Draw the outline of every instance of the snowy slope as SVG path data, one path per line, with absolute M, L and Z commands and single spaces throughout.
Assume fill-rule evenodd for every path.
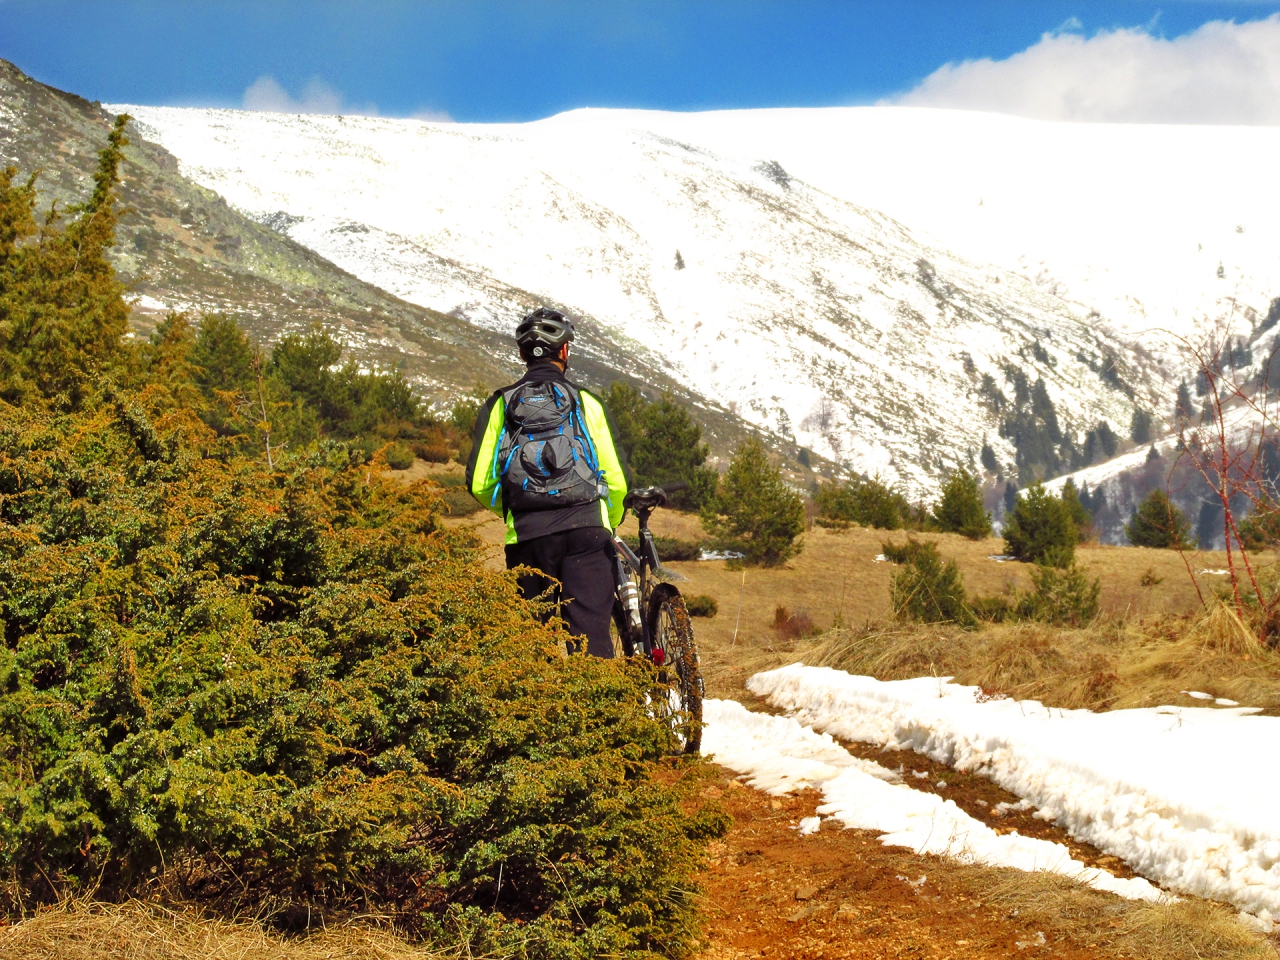
M 636 350 L 699 395 L 718 400 L 760 427 L 924 492 L 989 438 L 1003 461 L 1012 462 L 1012 448 L 996 439 L 997 421 L 976 390 L 986 372 L 1002 383 L 1006 363 L 1045 378 L 1064 424 L 1078 432 L 1105 418 L 1123 433 L 1135 402 L 1153 409 L 1171 390 L 1152 360 L 1127 342 L 1135 335 L 1171 364 L 1168 336 L 1150 332 L 1152 314 L 1191 330 L 1190 314 L 1221 312 L 1224 282 L 1239 296 L 1238 325 L 1266 310 L 1273 267 L 1267 188 L 1248 161 L 1226 192 L 1255 191 L 1254 217 L 1236 234 L 1237 208 L 1201 190 L 1187 225 L 1149 216 L 1170 180 L 1211 161 L 1204 134 L 1163 127 L 1146 140 L 1130 131 L 904 109 L 745 112 L 696 115 L 584 110 L 526 125 L 456 125 L 370 118 L 304 117 L 189 109 L 130 107 L 146 134 L 177 155 L 186 174 L 360 277 L 412 302 L 505 331 L 522 290 L 590 316 L 619 351 Z M 1206 279 L 1168 252 L 1182 250 L 1203 231 L 1209 257 L 1228 256 L 1231 272 L 1219 282 L 1216 260 Z M 1102 382 L 1096 371 L 1114 363 L 1122 370 L 1128 393 Z M 1185 288 L 1176 317 L 1168 305 L 1170 276 Z M 1158 159 L 1144 184 L 1135 191 L 1128 175 Z M 1227 150 L 1255 151 L 1241 131 Z M 1106 190 L 1108 164 L 1123 168 Z M 1038 342 L 1049 360 L 1033 359 Z

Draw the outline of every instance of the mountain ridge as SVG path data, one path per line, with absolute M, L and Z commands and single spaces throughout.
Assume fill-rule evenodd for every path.
M 395 295 L 486 327 L 503 312 L 501 287 L 527 289 L 595 320 L 598 335 L 659 368 L 694 394 L 713 396 L 758 428 L 864 472 L 884 474 L 917 495 L 929 493 L 949 470 L 970 465 L 987 442 L 1009 468 L 1018 456 L 983 388 L 985 376 L 1006 384 L 1014 367 L 1044 381 L 1065 427 L 1079 436 L 1105 418 L 1124 433 L 1135 403 L 1154 410 L 1168 385 L 1157 363 L 1091 314 L 1014 272 L 969 260 L 920 239 L 893 218 L 807 184 L 777 162 L 727 155 L 641 128 L 546 121 L 488 127 L 353 117 L 291 116 L 240 111 L 133 107 L 142 129 L 177 155 L 186 173 L 249 215 L 279 224 L 289 236 Z
M 526 291 L 498 284 L 505 310 L 486 327 L 402 299 L 354 275 L 308 247 L 289 238 L 279 223 L 261 222 L 229 207 L 221 196 L 181 175 L 177 158 L 132 125 L 120 192 L 124 207 L 111 260 L 130 291 L 133 328 L 145 336 L 168 309 L 229 312 L 256 338 L 269 344 L 285 332 L 319 321 L 333 328 L 363 366 L 398 367 L 431 406 L 440 411 L 481 384 L 486 390 L 515 380 L 522 368 L 510 336 L 516 318 L 543 300 Z M 25 175 L 37 170 L 40 208 L 77 201 L 89 183 L 114 113 L 101 105 L 35 81 L 10 62 L 0 60 L 0 152 Z M 647 367 L 587 347 L 575 353 L 574 376 L 600 389 L 617 378 L 631 382 L 653 396 L 666 390 L 697 410 L 716 452 L 725 453 L 751 430 L 739 418 Z M 590 319 L 582 325 L 588 345 L 592 335 Z

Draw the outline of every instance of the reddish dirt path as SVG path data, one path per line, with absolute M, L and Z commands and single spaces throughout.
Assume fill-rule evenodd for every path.
M 732 780 L 727 772 L 704 792 L 719 799 L 736 821 L 727 839 L 712 846 L 712 863 L 703 877 L 705 892 L 703 908 L 707 923 L 705 960 L 733 960 L 756 957 L 799 958 L 978 958 L 1051 956 L 1068 960 L 1093 960 L 1098 953 L 1047 937 L 1042 946 L 1038 930 L 997 908 L 974 900 L 964 882 L 963 867 L 882 845 L 872 831 L 846 830 L 827 822 L 819 833 L 801 839 L 794 828 L 800 818 L 812 815 L 820 797 L 815 793 L 775 799 Z

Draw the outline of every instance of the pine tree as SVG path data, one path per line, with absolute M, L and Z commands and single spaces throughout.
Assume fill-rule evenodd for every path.
M 1005 553 L 1024 561 L 1067 567 L 1074 560 L 1074 549 L 1080 535 L 1063 500 L 1050 493 L 1038 482 L 1019 495 L 1015 506 L 1006 516 L 1004 529 Z
M 210 399 L 220 392 L 248 395 L 254 377 L 252 345 L 235 320 L 223 314 L 205 314 L 199 321 L 191 361 L 197 367 L 195 380 Z
M 616 440 L 629 461 L 633 461 L 636 445 L 644 431 L 644 416 L 649 403 L 640 391 L 632 385 L 624 381 L 614 381 L 603 396 L 603 401 L 610 416 L 616 433 Z
M 337 381 L 333 369 L 342 357 L 343 347 L 321 324 L 315 323 L 303 333 L 290 333 L 281 338 L 272 351 L 270 361 L 271 374 L 281 381 L 289 391 L 300 396 L 305 402 L 316 409 L 324 419 L 331 421 L 341 419 L 345 402 L 339 395 Z
M 688 489 L 677 493 L 672 498 L 673 505 L 699 509 L 714 494 L 717 478 L 716 471 L 705 466 L 710 447 L 701 442 L 701 427 L 694 422 L 686 410 L 665 393 L 660 401 L 647 407 L 643 416 L 643 431 L 635 442 L 631 462 L 638 484 L 660 485 L 680 480 L 688 484 Z
M 769 461 L 764 448 L 758 439 L 750 438 L 740 446 L 716 491 L 702 510 L 702 521 L 709 533 L 729 548 L 741 551 L 748 565 L 779 566 L 803 548 L 798 539 L 804 528 L 804 505 L 801 496 L 787 486 L 778 470 Z
M 170 313 L 157 325 L 150 338 L 144 354 L 148 377 L 151 381 L 165 385 L 173 397 L 183 406 L 195 407 L 198 394 L 194 384 L 196 369 L 191 359 L 195 342 L 195 334 L 186 315 L 182 313 Z
M 844 482 L 829 482 L 818 485 L 815 495 L 815 503 L 822 517 L 838 524 L 854 524 L 881 529 L 899 529 L 911 513 L 911 507 L 905 496 L 879 478 L 854 475 Z
M 991 474 L 999 474 L 999 465 L 993 448 L 984 440 L 980 455 L 980 461 L 984 469 Z
M 705 466 L 710 447 L 701 442 L 702 428 L 692 420 L 687 411 L 665 393 L 658 403 L 651 403 L 632 385 L 623 381 L 614 381 L 603 398 L 617 436 L 618 445 L 628 460 L 637 485 L 659 485 L 683 480 L 690 488 L 671 497 L 672 506 L 699 509 L 714 492 L 717 476 L 714 470 Z
M 1061 494 L 1061 499 L 1072 522 L 1077 530 L 1079 542 L 1085 542 L 1092 533 L 1093 518 L 1087 503 L 1088 490 L 1086 485 L 1085 490 L 1078 492 L 1072 479 L 1067 479 L 1064 483 Z
M 1100 421 L 1096 429 L 1099 445 L 1104 458 L 1109 459 L 1115 456 L 1118 447 L 1119 439 L 1107 421 Z
M 1146 444 L 1152 440 L 1152 419 L 1151 414 L 1139 408 L 1135 408 L 1132 416 L 1130 434 L 1132 440 L 1137 444 Z
M 1193 547 L 1189 535 L 1189 524 L 1183 512 L 1171 503 L 1164 489 L 1155 488 L 1143 500 L 1124 529 L 1131 544 L 1138 546 L 1175 549 Z
M 1185 380 L 1179 384 L 1174 409 L 1174 415 L 1176 419 L 1188 419 L 1192 416 L 1193 406 L 1189 387 Z
M 943 532 L 958 533 L 972 540 L 981 540 L 991 535 L 991 516 L 985 509 L 976 477 L 961 469 L 951 474 L 943 488 L 941 497 L 933 512 L 934 521 Z
M 35 177 L 14 188 L 15 168 L 6 168 L 0 176 L 0 395 L 14 402 L 36 397 L 72 407 L 80 406 L 87 391 L 124 356 L 123 337 L 127 330 L 128 308 L 123 299 L 123 288 L 105 254 L 115 242 L 119 169 L 128 140 L 123 131 L 130 117 L 122 115 L 116 118 L 94 175 L 94 190 L 88 201 L 67 208 L 73 218 L 63 229 L 56 205 L 39 227 L 34 223 Z
M 1006 513 L 1013 510 L 1016 504 L 1019 489 L 1016 482 L 1010 480 L 1006 482 L 1003 494 L 1003 503 Z

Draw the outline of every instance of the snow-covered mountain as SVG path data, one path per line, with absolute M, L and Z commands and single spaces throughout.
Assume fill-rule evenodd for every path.
M 1146 129 L 1057 125 L 964 113 L 883 108 L 684 114 L 584 110 L 524 125 L 470 125 L 174 108 L 120 107 L 135 115 L 143 133 L 177 156 L 184 174 L 360 278 L 411 302 L 505 332 L 530 293 L 586 316 L 613 356 L 624 352 L 772 433 L 923 492 L 989 440 L 1002 461 L 1013 462 L 1013 447 L 997 437 L 998 416 L 980 389 L 984 373 L 1005 387 L 1012 368 L 1044 379 L 1064 426 L 1080 432 L 1105 419 L 1124 433 L 1135 404 L 1161 411 L 1175 370 L 1170 336 L 1149 329 L 1161 325 L 1185 334 L 1222 314 L 1229 297 L 1245 334 L 1280 286 L 1271 209 L 1278 195 L 1254 158 L 1271 131 Z M 1214 167 L 1209 138 L 1228 140 Z M 1169 212 L 1186 196 L 1187 222 Z M 1183 174 L 1191 178 L 1175 196 L 1170 185 Z M 1237 208 L 1252 188 L 1254 206 Z

